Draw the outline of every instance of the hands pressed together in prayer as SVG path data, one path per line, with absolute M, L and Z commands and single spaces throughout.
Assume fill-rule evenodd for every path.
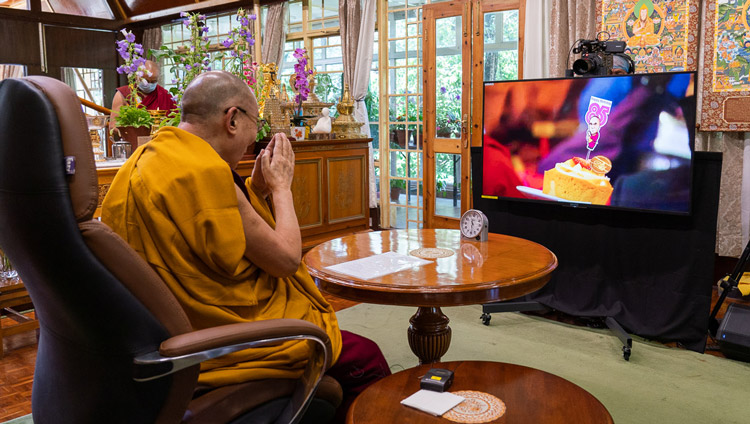
M 276 133 L 266 148 L 261 150 L 256 158 L 253 170 L 251 176 L 252 185 L 265 196 L 274 192 L 284 190 L 290 190 L 294 172 L 295 157 L 290 142 L 284 133 Z
M 301 236 L 294 208 L 291 186 L 294 174 L 295 156 L 290 142 L 284 133 L 274 134 L 270 144 L 257 155 L 251 177 L 251 185 L 254 191 L 266 197 L 273 193 L 272 201 L 274 208 L 275 225 L 272 227 L 262 220 L 238 188 L 236 188 L 239 209 L 242 217 L 246 241 L 246 257 L 273 276 L 278 277 L 285 277 L 294 273 L 299 266 L 301 258 Z

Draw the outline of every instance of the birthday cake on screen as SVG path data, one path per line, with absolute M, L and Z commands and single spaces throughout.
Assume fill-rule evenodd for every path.
M 543 193 L 567 200 L 603 205 L 607 204 L 613 190 L 610 180 L 606 175 L 612 168 L 611 160 L 604 156 L 596 156 L 589 160 L 574 157 L 564 162 L 556 164 L 554 168 L 544 172 Z

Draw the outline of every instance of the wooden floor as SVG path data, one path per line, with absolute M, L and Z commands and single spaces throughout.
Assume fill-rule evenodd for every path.
M 6 354 L 0 361 L 0 422 L 26 415 L 31 412 L 31 392 L 36 354 L 36 332 L 32 331 L 3 339 Z M 326 296 L 336 311 L 350 307 L 358 303 L 327 295 Z M 575 324 L 581 324 L 581 322 L 572 317 L 557 313 L 543 315 L 548 318 Z M 727 299 L 718 316 L 722 317 L 729 303 L 737 303 L 750 305 L 750 301 Z M 724 357 L 720 351 L 707 349 L 706 353 L 721 357 Z M 714 291 L 712 305 L 716 303 L 718 297 Z M 667 345 L 677 348 L 676 344 L 672 343 Z

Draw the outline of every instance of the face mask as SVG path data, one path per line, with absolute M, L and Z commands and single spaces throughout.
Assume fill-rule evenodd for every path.
M 156 82 L 150 83 L 146 80 L 142 80 L 138 85 L 138 88 L 145 93 L 149 93 L 153 92 L 156 88 L 157 84 Z

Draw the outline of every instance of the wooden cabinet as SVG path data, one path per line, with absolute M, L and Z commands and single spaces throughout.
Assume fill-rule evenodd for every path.
M 369 229 L 369 188 L 368 173 L 369 153 L 368 144 L 371 139 L 352 139 L 291 142 L 295 153 L 295 173 L 292 187 L 295 209 L 302 235 L 303 252 L 320 242 L 344 235 Z M 99 216 L 102 202 L 116 173 L 119 168 L 99 168 L 98 173 L 99 195 L 99 207 L 96 215 Z M 250 177 L 254 164 L 254 160 L 242 160 L 237 168 L 237 173 L 243 177 Z

